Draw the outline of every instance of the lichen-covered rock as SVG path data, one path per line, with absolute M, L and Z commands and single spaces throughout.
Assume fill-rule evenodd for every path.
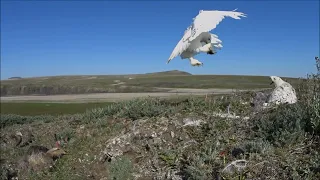
M 170 119 L 163 117 L 159 119 L 143 119 L 132 122 L 132 128 L 108 140 L 102 151 L 100 158 L 101 162 L 109 163 L 112 161 L 116 161 L 117 157 L 124 156 L 128 157 L 134 165 L 135 179 L 168 179 L 177 180 L 182 179 L 178 173 L 179 171 L 175 165 L 175 161 L 178 161 L 180 155 L 186 148 L 197 144 L 194 140 L 189 137 L 185 127 L 196 128 L 200 125 L 201 120 L 189 118 L 174 118 Z

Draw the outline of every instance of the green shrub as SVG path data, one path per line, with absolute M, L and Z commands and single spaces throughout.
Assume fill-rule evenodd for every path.
M 293 104 L 291 105 L 281 105 L 276 109 L 270 110 L 259 115 L 255 117 L 252 121 L 253 125 L 253 129 L 258 136 L 278 146 L 282 146 L 286 144 L 290 144 L 295 142 L 298 138 L 303 138 L 305 132 L 304 130 L 306 126 L 308 116 L 304 111 L 300 104 Z
M 109 171 L 110 175 L 109 176 L 110 180 L 129 180 L 133 179 L 133 174 L 132 176 L 133 170 L 133 165 L 129 158 L 123 157 L 119 158 L 116 158 L 114 161 L 113 160 L 109 166 Z
M 3 128 L 7 126 L 11 126 L 15 124 L 26 124 L 38 121 L 49 122 L 53 121 L 55 117 L 46 115 L 30 116 L 23 116 L 12 114 L 0 114 L 1 119 L 0 126 L 1 124 L 1 128 Z
M 316 57 L 316 61 L 317 73 L 315 74 L 308 75 L 308 78 L 304 80 L 300 80 L 302 81 L 299 86 L 298 90 L 299 100 L 302 104 L 304 108 L 304 110 L 307 114 L 309 118 L 307 124 L 308 122 L 308 127 L 306 127 L 309 132 L 314 134 L 316 135 L 320 135 L 320 61 L 318 57 Z

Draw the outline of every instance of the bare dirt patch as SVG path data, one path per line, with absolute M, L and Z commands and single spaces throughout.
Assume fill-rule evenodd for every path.
M 1 102 L 21 102 L 30 101 L 51 102 L 72 102 L 76 103 L 93 102 L 114 102 L 133 99 L 133 98 L 152 97 L 167 97 L 182 96 L 195 95 L 218 94 L 230 94 L 236 91 L 232 89 L 199 89 L 177 88 L 158 88 L 161 89 L 165 89 L 169 91 L 167 92 L 145 93 L 103 93 L 81 94 L 59 95 L 37 96 L 30 95 L 26 96 L 11 96 L 1 97 Z M 245 90 L 237 90 L 240 91 L 247 91 Z
M 73 102 L 77 103 L 90 102 L 103 102 L 101 101 L 108 102 L 113 102 L 125 100 L 129 100 L 135 98 L 146 97 L 150 96 L 151 97 L 167 97 L 181 95 L 188 95 L 185 93 L 97 93 L 95 94 L 87 94 L 65 95 L 61 95 L 39 96 L 17 96 L 5 97 L 1 97 L 1 102 L 19 102 L 32 101 L 53 102 Z

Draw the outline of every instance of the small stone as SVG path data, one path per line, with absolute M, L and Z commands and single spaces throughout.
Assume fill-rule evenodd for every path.
M 157 137 L 157 133 L 153 132 L 151 135 L 152 138 L 156 138 Z
M 153 140 L 154 144 L 160 144 L 161 143 L 161 139 L 160 138 L 156 138 Z
M 232 162 L 227 165 L 222 171 L 222 173 L 223 173 L 227 174 L 232 175 L 238 172 L 238 173 L 243 171 L 246 167 L 247 165 L 247 161 L 245 160 L 236 160 Z
M 174 132 L 171 131 L 170 133 L 172 138 L 174 138 L 175 135 Z
M 195 120 L 188 118 L 187 118 L 183 120 L 184 125 L 182 126 L 199 126 L 202 121 L 200 120 Z

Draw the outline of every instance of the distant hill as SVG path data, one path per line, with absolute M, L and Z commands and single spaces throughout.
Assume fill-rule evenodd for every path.
M 145 74 L 151 75 L 149 74 L 158 75 L 191 75 L 193 74 L 183 71 L 176 70 L 173 70 L 169 71 L 165 71 L 159 72 L 147 73 Z
M 271 88 L 269 76 L 219 75 L 193 75 L 187 72 L 176 70 L 172 70 L 170 71 L 166 71 L 141 74 L 111 75 L 73 75 L 38 77 L 29 78 L 11 77 L 15 80 L 1 80 L 1 96 L 24 95 L 46 95 L 69 94 L 105 93 L 147 92 L 161 92 L 168 91 L 168 88 L 191 88 L 202 89 L 215 88 L 238 89 L 254 89 Z M 298 82 L 296 78 L 282 78 L 285 80 L 294 85 Z
M 22 77 L 12 77 L 8 78 L 8 80 L 13 80 L 22 79 Z

